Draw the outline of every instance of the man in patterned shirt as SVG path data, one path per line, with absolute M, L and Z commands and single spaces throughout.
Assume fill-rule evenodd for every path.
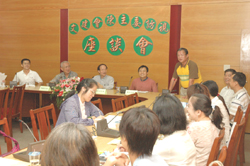
M 202 82 L 202 78 L 200 72 L 196 63 L 190 60 L 189 59 L 188 50 L 185 48 L 179 48 L 177 52 L 177 57 L 179 62 L 175 65 L 175 69 L 171 80 L 169 88 L 170 92 L 171 92 L 175 85 L 179 76 L 180 80 L 181 86 L 180 92 L 180 95 L 183 96 L 187 96 L 187 88 L 192 85 L 196 83 L 200 83 Z
M 243 116 L 244 116 L 247 109 L 249 102 L 250 104 L 249 96 L 247 92 L 244 88 L 244 86 L 246 83 L 246 77 L 244 73 L 240 72 L 236 72 L 233 76 L 232 74 L 232 78 L 230 82 L 230 87 L 234 92 L 235 93 L 233 98 L 231 102 L 229 107 L 230 119 L 230 123 L 232 124 L 234 120 L 234 118 L 236 114 L 238 108 L 240 105 L 243 111 Z

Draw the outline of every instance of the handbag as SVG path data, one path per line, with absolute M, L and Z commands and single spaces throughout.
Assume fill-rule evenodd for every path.
M 4 136 L 5 137 L 7 137 L 11 139 L 14 143 L 15 144 L 11 151 L 8 152 L 1 155 L 0 156 L 0 157 L 4 157 L 11 154 L 16 152 L 20 150 L 19 144 L 18 144 L 17 140 L 7 135 L 7 134 L 0 130 L 0 134 Z

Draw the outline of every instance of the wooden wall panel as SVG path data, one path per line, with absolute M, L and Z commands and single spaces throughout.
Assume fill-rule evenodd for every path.
M 67 8 L 68 6 L 68 0 L 34 0 L 36 1 L 28 0 L 0 0 L 0 11 L 17 10 L 41 10 L 56 9 Z
M 243 2 L 250 1 L 250 0 L 170 0 L 170 4 L 172 5 L 177 4 L 187 5 L 188 4 L 201 4 L 216 3 L 223 3 L 238 2 Z
M 1 11 L 0 14 L 1 25 L 0 28 L 0 50 L 1 54 L 0 59 L 1 64 L 0 67 L 0 71 L 8 75 L 7 80 L 6 78 L 7 83 L 12 80 L 16 72 L 22 70 L 20 63 L 21 59 L 25 58 L 29 58 L 31 61 L 31 70 L 37 71 L 45 83 L 49 82 L 57 73 L 58 75 L 60 60 L 60 44 L 59 40 L 60 24 L 59 10 L 36 10 L 28 10 L 26 11 Z
M 12 34 L 29 35 L 58 35 L 59 31 L 59 11 L 57 10 L 45 10 L 47 11 L 39 10 L 28 10 L 24 11 L 0 11 L 1 24 L 0 29 L 0 34 L 7 34 L 14 35 Z
M 105 24 L 99 29 L 95 29 L 92 25 L 88 31 L 79 30 L 78 34 L 74 35 L 69 34 L 69 60 L 71 64 L 72 70 L 76 72 L 80 75 L 91 77 L 97 74 L 96 68 L 101 63 L 105 63 L 109 66 L 108 74 L 113 76 L 118 83 L 118 86 L 127 85 L 132 74 L 136 79 L 138 76 L 137 68 L 142 64 L 149 66 L 149 76 L 157 82 L 159 83 L 159 90 L 168 86 L 168 76 L 169 40 L 169 34 L 162 35 L 158 32 L 157 27 L 152 31 L 147 31 L 143 26 L 139 29 L 133 29 L 130 22 L 125 28 L 118 23 L 118 18 L 120 14 L 125 13 L 129 15 L 130 21 L 134 16 L 139 15 L 142 19 L 144 23 L 147 18 L 154 18 L 158 27 L 159 22 L 164 21 L 170 22 L 170 6 L 163 6 L 161 7 L 119 8 L 95 9 L 69 9 L 69 25 L 72 23 L 77 23 L 78 25 L 83 18 L 88 18 L 91 22 L 94 17 L 99 16 L 104 20 L 108 14 L 114 14 L 117 20 L 116 24 L 110 28 Z M 143 57 L 136 54 L 133 48 L 134 39 L 141 35 L 147 35 L 152 39 L 154 46 L 153 51 L 147 56 Z M 114 35 L 120 35 L 125 41 L 126 46 L 124 52 L 118 56 L 111 55 L 107 50 L 107 40 Z M 93 35 L 98 38 L 100 45 L 99 51 L 93 55 L 88 55 L 83 51 L 82 44 L 83 39 L 89 35 Z
M 114 0 L 105 1 L 101 0 L 94 0 L 90 1 L 82 0 L 75 0 L 73 1 L 69 1 L 69 9 L 78 8 L 107 8 L 111 7 L 115 8 L 126 7 L 133 7 L 150 6 L 157 6 L 161 5 L 163 6 L 167 6 L 170 4 L 170 0 L 153 0 L 155 1 L 149 0 L 128 0 L 124 1 Z
M 243 28 L 250 28 L 249 19 L 249 11 L 246 9 L 250 7 L 250 2 L 246 2 L 244 3 L 231 3 L 197 4 L 183 4 L 182 9 L 181 46 L 188 48 L 190 54 L 190 58 L 196 62 L 200 68 L 202 75 L 204 81 L 211 79 L 217 82 L 220 89 L 225 86 L 223 79 L 223 73 L 224 65 L 232 65 L 230 67 L 240 71 L 240 54 L 241 32 Z

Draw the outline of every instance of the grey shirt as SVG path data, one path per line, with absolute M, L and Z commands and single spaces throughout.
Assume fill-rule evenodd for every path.
M 82 114 L 80 106 L 79 98 L 77 94 L 75 94 L 67 99 L 67 100 L 63 102 L 60 108 L 61 109 L 56 125 L 57 126 L 65 122 L 72 122 L 76 124 L 80 123 L 85 125 L 88 126 L 93 125 L 94 123 L 93 119 L 87 119 L 89 118 L 83 119 L 82 118 Z M 93 104 L 90 102 L 85 102 L 85 115 L 88 117 L 93 116 L 97 117 L 101 115 L 103 116 L 103 115 L 102 111 Z
M 55 76 L 50 82 L 52 82 L 59 83 L 61 79 L 62 80 L 67 79 L 64 73 L 65 72 L 61 72 L 61 73 Z M 78 76 L 76 72 L 71 71 L 69 74 L 68 78 L 75 77 L 77 77 Z
M 114 85 L 114 78 L 111 76 L 107 75 L 103 78 L 102 79 L 100 75 L 95 75 L 93 79 L 97 82 L 101 84 L 105 89 L 113 89 Z

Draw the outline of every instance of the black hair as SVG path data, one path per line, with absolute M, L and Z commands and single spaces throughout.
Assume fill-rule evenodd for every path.
M 217 84 L 216 82 L 212 80 L 209 80 L 203 83 L 203 85 L 205 85 L 208 89 L 210 93 L 210 94 L 212 97 L 216 97 L 217 96 L 222 102 L 227 111 L 228 115 L 229 113 L 229 111 L 225 103 L 224 98 L 220 95 L 218 93 L 218 89 L 219 89 Z
M 165 94 L 157 98 L 153 106 L 153 111 L 158 115 L 161 125 L 160 130 L 160 134 L 165 134 L 169 135 L 175 132 L 176 131 L 182 130 L 186 130 L 187 121 L 183 106 L 178 98 L 169 94 Z
M 233 77 L 233 80 L 238 82 L 238 84 L 242 87 L 244 87 L 246 83 L 246 77 L 244 73 L 240 72 L 236 72 Z
M 202 84 L 196 83 L 188 87 L 187 91 L 187 95 L 188 99 L 194 94 L 204 94 L 208 96 L 209 98 L 210 96 L 209 91 L 207 87 L 204 85 Z
M 147 72 L 149 71 L 148 67 L 144 65 L 141 65 L 138 69 L 138 73 L 141 68 L 146 68 Z
M 31 63 L 30 59 L 25 58 L 21 60 L 21 64 L 23 64 L 24 61 L 29 61 L 29 63 Z
M 101 66 L 104 65 L 106 68 L 107 70 L 108 68 L 106 64 L 100 64 L 99 66 L 98 64 L 97 70 L 99 71 Z
M 185 48 L 179 48 L 177 51 L 177 52 L 182 51 L 184 51 L 186 55 L 188 54 L 188 50 Z
M 143 157 L 145 155 L 151 156 L 154 145 L 158 137 L 160 130 L 160 122 L 157 116 L 154 112 L 147 108 L 143 107 L 135 107 L 137 108 L 132 108 L 125 112 L 123 116 L 122 117 L 121 122 L 119 128 L 120 136 L 126 138 L 129 149 L 131 153 L 134 153 Z
M 204 113 L 206 117 L 210 117 L 208 116 L 213 112 L 211 121 L 218 129 L 222 129 L 223 122 L 222 124 L 222 118 L 223 118 L 220 110 L 218 106 L 215 106 L 214 111 L 213 110 L 211 105 L 211 101 L 209 97 L 203 94 L 193 94 L 191 97 L 191 102 L 195 111 L 199 110 L 203 112 Z
M 232 75 L 236 73 L 236 70 L 232 69 L 226 69 L 224 72 L 225 75 L 227 72 L 231 72 L 232 74 Z
M 80 94 L 80 92 L 83 86 L 85 89 L 86 89 L 84 93 L 83 91 L 83 94 L 87 93 L 89 89 L 95 87 L 93 86 L 98 86 L 96 81 L 95 80 L 90 78 L 85 78 L 87 79 L 83 79 L 77 86 L 76 89 L 78 94 L 79 92 Z M 74 90 L 72 90 L 72 91 L 68 93 L 65 97 L 65 100 L 75 94 L 77 92 Z

